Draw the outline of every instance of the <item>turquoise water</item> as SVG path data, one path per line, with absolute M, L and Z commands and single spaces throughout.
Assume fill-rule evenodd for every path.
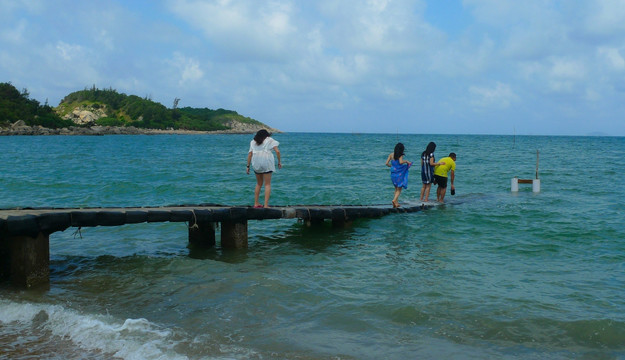
M 447 204 L 421 212 L 353 222 L 351 227 L 336 230 L 329 225 L 310 229 L 294 220 L 250 221 L 248 250 L 189 250 L 185 223 L 157 223 L 110 227 L 83 228 L 79 235 L 73 228 L 50 236 L 51 278 L 50 289 L 16 290 L 4 283 L 0 288 L 0 357 L 64 359 L 390 359 L 625 359 L 625 186 L 620 178 L 625 171 L 625 138 L 604 137 L 474 136 L 456 135 L 294 134 L 276 134 L 285 166 L 274 175 L 271 204 L 389 204 L 394 192 L 384 162 L 398 140 L 406 144 L 406 158 L 416 160 L 429 141 L 437 142 L 436 158 L 457 152 L 456 196 L 447 195 Z M 49 137 L 0 137 L 0 208 L 35 206 L 137 206 L 210 203 L 252 205 L 255 179 L 244 171 L 250 135 L 161 135 L 157 136 Z M 541 193 L 532 193 L 530 185 L 520 185 L 519 193 L 510 193 L 510 179 L 535 177 L 536 150 L 540 150 Z M 399 202 L 416 202 L 420 188 L 418 168 L 414 168 Z

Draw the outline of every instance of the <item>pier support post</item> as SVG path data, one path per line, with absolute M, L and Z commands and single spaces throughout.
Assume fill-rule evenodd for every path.
M 31 287 L 36 285 L 49 283 L 49 235 L 39 232 L 36 237 L 24 236 L 12 236 L 8 238 L 10 250 L 11 264 L 11 279 L 13 284 L 20 287 Z
M 515 177 L 511 179 L 511 192 L 518 192 L 519 190 L 519 182 L 517 177 Z
M 324 221 L 324 219 L 320 218 L 309 218 L 304 221 L 306 227 L 318 227 L 323 225 Z
M 341 219 L 332 219 L 332 227 L 335 228 L 347 228 L 351 226 L 352 225 L 352 221 L 351 220 Z
M 189 243 L 195 246 L 206 248 L 214 247 L 216 243 L 215 232 L 215 224 L 212 222 L 198 222 L 191 226 L 190 226 L 188 231 L 189 235 Z
M 10 279 L 11 269 L 11 255 L 8 237 L 5 237 L 4 234 L 0 233 L 0 280 Z
M 227 249 L 244 249 L 248 248 L 248 225 L 246 220 L 241 221 L 223 221 L 221 224 L 221 244 L 222 248 Z
M 540 179 L 533 179 L 532 182 L 532 189 L 534 193 L 536 193 L 540 192 Z

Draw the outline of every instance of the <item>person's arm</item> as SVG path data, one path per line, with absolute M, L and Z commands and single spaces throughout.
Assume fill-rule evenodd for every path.
M 455 175 L 455 171 L 453 170 L 451 170 L 451 174 L 450 178 L 451 184 L 451 189 L 455 189 L 454 184 Z
M 403 156 L 401 157 L 400 158 L 400 164 L 407 164 L 405 163 L 411 164 L 410 161 L 406 160 Z
M 278 161 L 278 168 L 281 169 L 282 167 L 281 158 L 281 154 L 277 146 L 274 146 L 273 149 L 276 153 L 276 154 Z
M 432 166 L 445 165 L 445 162 L 434 162 L 433 158 L 430 157 L 429 162 L 430 160 L 430 165 Z
M 390 162 L 392 159 L 393 154 L 389 154 L 389 155 L 385 164 L 386 166 L 391 167 Z
M 249 174 L 250 170 L 250 166 L 253 152 L 251 151 L 249 152 L 248 153 L 247 160 L 247 164 L 246 173 Z

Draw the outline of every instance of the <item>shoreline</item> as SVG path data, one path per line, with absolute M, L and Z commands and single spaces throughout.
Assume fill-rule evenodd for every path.
M 101 126 L 81 127 L 73 126 L 66 128 L 53 129 L 40 126 L 30 126 L 25 125 L 21 126 L 13 126 L 5 128 L 0 128 L 0 136 L 56 135 L 89 135 L 93 136 L 112 135 L 169 135 L 173 134 L 180 135 L 207 134 L 253 134 L 264 127 L 259 127 L 253 126 L 242 128 L 223 130 L 207 131 L 175 129 L 147 129 L 132 127 Z M 281 133 L 276 129 L 268 128 L 271 133 Z

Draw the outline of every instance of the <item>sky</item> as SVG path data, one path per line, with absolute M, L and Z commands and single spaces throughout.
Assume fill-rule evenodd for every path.
M 121 93 L 146 97 L 171 108 L 176 97 L 180 99 L 179 106 L 232 110 L 286 132 L 328 132 L 437 134 L 568 135 L 625 135 L 625 0 L 175 0 L 0 0 L 0 82 L 11 82 L 18 90 L 27 89 L 33 99 L 55 106 L 69 93 L 93 87 L 115 89 Z

